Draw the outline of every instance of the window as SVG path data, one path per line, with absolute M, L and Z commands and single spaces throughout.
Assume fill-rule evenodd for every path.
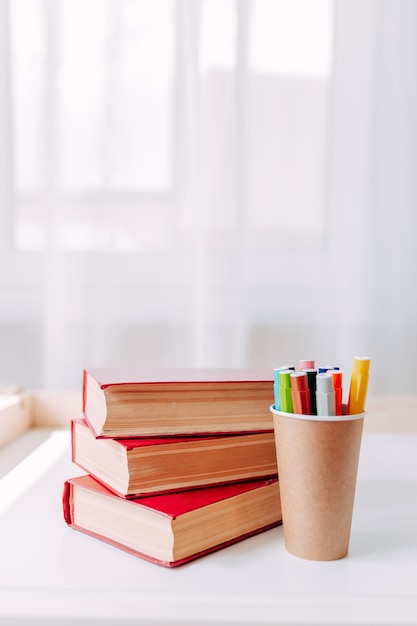
M 325 205 L 326 121 L 332 65 L 332 2 L 328 0 L 255 0 L 243 3 L 230 0 L 206 0 L 201 3 L 177 3 L 172 0 L 87 0 L 10 0 L 10 21 L 14 180 L 14 239 L 17 249 L 116 250 L 170 249 L 188 245 L 190 232 L 201 229 L 209 246 L 231 245 L 238 235 L 250 246 L 285 247 L 320 247 L 323 230 Z

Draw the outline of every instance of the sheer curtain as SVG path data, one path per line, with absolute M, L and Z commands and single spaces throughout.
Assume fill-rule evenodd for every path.
M 414 243 L 417 193 L 414 172 L 417 120 L 415 75 L 417 7 L 412 0 L 169 0 L 32 0 L 0 0 L 0 132 L 1 253 L 0 382 L 52 389 L 79 389 L 84 366 L 274 366 L 313 356 L 317 361 L 338 364 L 349 374 L 354 354 L 367 353 L 372 359 L 372 390 L 379 393 L 416 393 L 414 365 L 417 253 Z

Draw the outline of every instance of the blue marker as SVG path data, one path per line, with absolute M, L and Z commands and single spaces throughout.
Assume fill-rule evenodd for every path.
M 340 368 L 336 366 L 321 366 L 323 367 L 319 367 L 318 371 L 319 375 L 321 373 L 325 373 L 330 370 L 339 370 Z
M 280 386 L 280 379 L 279 372 L 283 370 L 290 370 L 295 371 L 295 366 L 285 365 L 274 369 L 274 401 L 276 410 L 281 410 Z

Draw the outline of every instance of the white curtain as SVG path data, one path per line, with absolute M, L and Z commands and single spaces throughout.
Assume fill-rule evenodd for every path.
M 417 393 L 413 358 L 416 349 L 417 187 L 415 172 L 417 141 L 417 4 L 410 0 L 37 0 L 0 0 L 0 383 L 51 389 L 80 389 L 82 369 L 91 365 L 126 366 L 275 366 L 305 358 L 342 367 L 348 377 L 356 353 L 372 357 L 371 391 L 377 393 Z

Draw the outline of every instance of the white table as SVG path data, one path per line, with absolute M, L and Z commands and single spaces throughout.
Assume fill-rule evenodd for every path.
M 284 548 L 282 527 L 271 530 L 176 569 L 168 569 L 149 563 L 67 527 L 61 512 L 61 496 L 64 479 L 82 472 L 70 462 L 69 430 L 57 430 L 0 481 L 0 623 L 9 625 L 38 624 L 77 624 L 130 623 L 160 626 L 167 624 L 196 625 L 305 625 L 403 625 L 417 624 L 417 433 L 364 433 L 349 555 L 340 561 L 323 563 L 305 561 L 289 555 Z M 40 442 L 46 430 L 34 433 Z

